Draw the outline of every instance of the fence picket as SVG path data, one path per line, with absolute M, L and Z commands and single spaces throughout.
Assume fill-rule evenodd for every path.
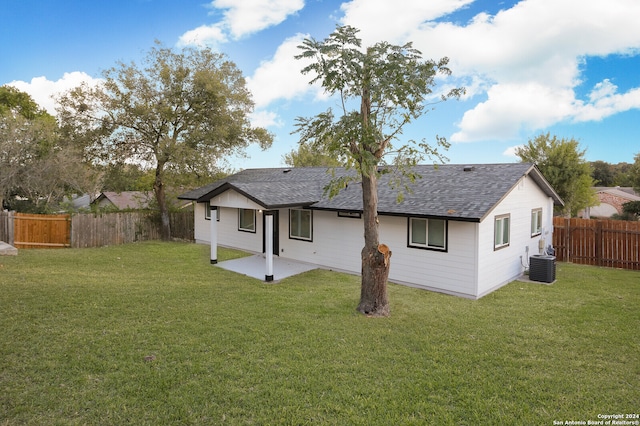
M 636 270 L 640 270 L 640 222 L 604 220 L 554 217 L 554 226 L 553 243 L 555 248 L 558 261 L 565 261 L 575 263 Z
M 69 219 L 69 215 L 25 215 L 13 212 L 0 212 L 0 240 L 21 248 L 35 248 L 68 247 L 83 248 L 122 244 L 131 242 L 160 239 L 159 227 L 154 214 L 150 212 L 122 212 L 98 214 L 74 214 Z M 183 211 L 170 214 L 172 233 L 173 238 L 191 241 L 194 239 L 194 217 L 192 211 Z

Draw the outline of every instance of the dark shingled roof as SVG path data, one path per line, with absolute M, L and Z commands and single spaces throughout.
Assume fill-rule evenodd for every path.
M 259 204 L 266 209 L 295 206 L 308 206 L 322 199 L 324 186 L 330 181 L 331 175 L 327 168 L 270 168 L 266 169 L 248 169 L 184 194 L 178 198 L 187 199 L 199 202 L 205 202 L 229 189 L 233 189 Z M 344 174 L 344 169 L 337 172 Z
M 407 182 L 407 190 L 402 187 L 394 188 L 390 184 L 396 176 L 393 172 L 382 175 L 378 182 L 378 213 L 382 215 L 437 217 L 469 221 L 480 221 L 515 187 L 523 176 L 529 175 L 556 204 L 564 204 L 534 165 L 526 163 L 509 163 L 505 164 L 447 165 L 419 165 L 412 170 L 422 177 L 413 182 Z M 316 209 L 343 211 L 362 211 L 362 193 L 360 182 L 352 182 L 336 196 L 330 199 L 324 195 L 324 188 L 332 178 L 332 173 L 325 168 L 274 168 L 270 169 L 248 169 L 211 184 L 184 194 L 178 198 L 205 202 L 226 190 L 233 189 L 267 209 L 300 206 Z M 354 173 L 338 167 L 333 172 L 336 177 Z M 403 192 L 402 201 L 397 200 L 399 191 Z

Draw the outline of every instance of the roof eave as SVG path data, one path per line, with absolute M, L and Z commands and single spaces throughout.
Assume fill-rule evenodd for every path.
M 225 182 L 225 183 L 194 200 L 197 202 L 208 202 L 213 198 L 229 190 L 232 190 L 254 202 L 266 210 L 272 210 L 281 208 L 302 207 L 308 207 L 317 202 L 317 200 L 311 201 L 288 203 L 271 204 L 246 191 L 241 189 L 229 182 Z
M 393 212 L 379 210 L 378 215 L 382 216 L 405 217 L 425 218 L 449 220 L 453 221 L 468 222 L 478 223 L 482 220 L 477 217 L 465 217 L 445 215 L 423 214 L 419 214 L 408 212 Z M 346 209 L 323 207 L 316 207 L 310 204 L 309 208 L 313 210 L 324 211 L 347 212 L 353 212 L 362 213 L 362 209 Z

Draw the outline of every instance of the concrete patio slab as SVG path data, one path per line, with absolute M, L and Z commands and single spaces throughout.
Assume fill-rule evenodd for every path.
M 0 255 L 17 255 L 18 253 L 18 249 L 4 242 L 0 241 Z
M 260 254 L 221 262 L 216 264 L 218 267 L 264 281 L 266 276 L 266 260 L 264 254 Z M 274 281 L 278 281 L 288 277 L 320 268 L 316 265 L 295 261 L 287 259 L 283 259 L 278 256 L 273 256 L 273 269 Z

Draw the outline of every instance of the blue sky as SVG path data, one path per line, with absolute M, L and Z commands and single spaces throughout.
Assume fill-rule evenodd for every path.
M 312 116 L 336 104 L 327 98 L 316 87 L 307 85 L 309 77 L 299 74 L 303 64 L 293 59 L 298 44 L 306 37 L 324 39 L 337 25 L 348 24 L 359 28 L 365 45 L 383 40 L 398 44 L 411 40 L 426 58 L 449 57 L 453 76 L 438 81 L 437 91 L 456 86 L 467 86 L 467 95 L 461 100 L 442 103 L 408 128 L 404 137 L 434 142 L 436 135 L 444 136 L 453 144 L 446 154 L 451 163 L 492 163 L 517 161 L 512 149 L 541 133 L 578 140 L 589 161 L 632 162 L 635 154 L 640 153 L 640 29 L 640 2 L 636 0 L 528 0 L 521 1 L 467 0 L 213 0 L 1 0 L 0 46 L 0 84 L 10 84 L 30 94 L 39 104 L 53 112 L 52 94 L 72 88 L 81 82 L 98 83 L 102 71 L 120 62 L 139 61 L 157 40 L 170 47 L 207 46 L 227 54 L 243 72 L 256 103 L 253 123 L 267 127 L 275 136 L 274 145 L 266 152 L 250 146 L 247 159 L 230 159 L 230 168 L 269 167 L 282 165 L 282 156 L 297 145 L 297 136 L 292 134 L 296 116 Z

